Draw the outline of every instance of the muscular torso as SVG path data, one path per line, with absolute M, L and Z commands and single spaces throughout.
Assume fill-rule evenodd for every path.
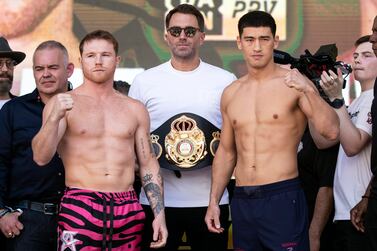
M 126 191 L 132 188 L 135 164 L 134 137 L 137 126 L 137 122 L 131 106 L 132 101 L 128 98 L 118 93 L 114 93 L 113 97 L 102 100 L 98 100 L 88 96 L 73 93 L 74 108 L 66 114 L 67 127 L 66 131 L 58 147 L 58 151 L 63 161 L 66 172 L 66 185 L 70 187 L 76 187 L 89 189 L 106 192 L 115 192 Z
M 267 184 L 296 177 L 298 176 L 296 159 L 297 153 L 297 147 L 306 125 L 306 118 L 298 105 L 300 93 L 294 89 L 288 88 L 284 83 L 284 74 L 268 80 L 264 82 L 259 82 L 244 78 L 235 83 L 233 87 L 233 97 L 226 107 L 226 113 L 230 122 L 234 132 L 237 155 L 237 161 L 235 170 L 235 174 L 238 186 Z

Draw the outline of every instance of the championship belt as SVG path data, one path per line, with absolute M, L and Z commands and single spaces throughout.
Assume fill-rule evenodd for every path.
M 180 171 L 192 170 L 202 168 L 211 165 L 220 139 L 220 129 L 215 126 L 207 120 L 200 116 L 190 113 L 181 113 L 172 117 L 151 133 L 151 142 L 156 156 L 162 168 L 166 168 L 171 170 Z

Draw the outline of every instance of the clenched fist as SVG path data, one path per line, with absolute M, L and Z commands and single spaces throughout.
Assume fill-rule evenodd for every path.
M 54 119 L 58 120 L 62 119 L 65 115 L 67 111 L 71 110 L 73 107 L 74 102 L 71 94 L 63 93 L 59 94 L 57 94 L 54 100 L 51 101 L 54 102 L 52 107 L 51 116 L 53 116 Z
M 285 84 L 290 88 L 294 88 L 298 91 L 303 92 L 305 93 L 306 91 L 311 90 L 313 89 L 313 85 L 311 81 L 305 76 L 300 73 L 297 69 L 292 69 L 286 74 L 285 79 Z

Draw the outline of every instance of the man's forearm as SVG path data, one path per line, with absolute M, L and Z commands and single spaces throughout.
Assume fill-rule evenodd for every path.
M 57 150 L 58 141 L 58 130 L 59 122 L 50 122 L 48 121 L 41 129 L 35 137 L 33 138 L 32 142 L 33 158 L 36 163 L 41 166 L 45 165 L 51 161 Z
M 154 172 L 148 171 L 144 173 L 143 172 L 141 179 L 144 190 L 147 197 L 149 201 L 150 205 L 155 217 L 162 211 L 164 210 L 163 189 L 163 183 L 162 178 L 160 172 Z
M 306 91 L 305 95 L 310 105 L 310 109 L 311 111 L 308 117 L 310 121 L 314 126 L 319 133 L 324 137 L 329 140 L 336 140 L 339 135 L 339 119 L 336 113 L 319 95 L 319 94 L 314 91 Z
M 219 155 L 215 159 L 213 163 L 212 170 L 212 180 L 211 184 L 210 203 L 218 205 L 220 200 L 229 181 L 233 173 L 235 164 L 235 158 L 232 154 L 228 154 L 227 158 L 223 158 L 219 157 L 220 155 L 224 156 L 226 154 L 219 149 L 217 153 Z
M 333 146 L 338 143 L 339 143 L 339 138 L 338 138 L 334 140 L 329 140 L 324 137 L 319 133 L 317 131 L 310 121 L 308 122 L 310 133 L 317 148 L 320 149 L 326 149 Z
M 231 173 L 230 175 L 224 174 L 222 176 L 221 172 L 217 172 L 212 174 L 212 181 L 210 197 L 210 204 L 214 204 L 218 205 L 224 192 L 227 185 L 228 184 L 231 177 Z
M 325 226 L 328 220 L 330 215 L 333 208 L 333 189 L 330 187 L 320 187 L 319 191 L 318 191 L 314 210 L 313 217 L 310 224 L 310 233 L 313 234 L 318 235 L 318 237 L 320 237 Z
M 363 136 L 361 130 L 354 125 L 351 120 L 347 110 L 345 106 L 344 106 L 336 110 L 336 111 L 340 120 L 340 142 L 347 155 L 350 156 L 356 155 L 362 151 L 371 138 L 365 131 Z

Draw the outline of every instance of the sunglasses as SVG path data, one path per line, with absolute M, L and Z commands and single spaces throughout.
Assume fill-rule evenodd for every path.
M 197 31 L 201 31 L 200 30 L 199 28 L 192 27 L 190 26 L 183 28 L 176 26 L 174 26 L 167 29 L 171 36 L 175 37 L 179 37 L 182 31 L 183 30 L 186 37 L 194 37 Z
M 6 61 L 0 60 L 0 69 L 3 68 L 4 64 L 5 64 L 8 69 L 12 69 L 16 64 L 17 63 L 13 60 L 4 60 Z

